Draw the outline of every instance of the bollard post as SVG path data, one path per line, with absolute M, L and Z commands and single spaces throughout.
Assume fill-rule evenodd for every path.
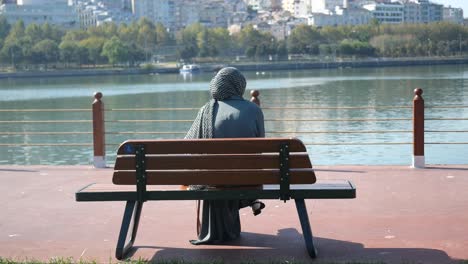
M 105 153 L 105 138 L 104 115 L 104 105 L 101 100 L 102 96 L 103 96 L 101 92 L 95 92 L 94 95 L 95 100 L 92 104 L 93 132 L 93 136 L 94 156 L 93 163 L 95 168 L 106 168 Z
M 424 99 L 422 98 L 423 90 L 417 87 L 414 91 L 415 95 L 413 101 L 413 157 L 412 168 L 425 168 L 424 145 L 424 113 Z
M 259 93 L 259 91 L 257 90 L 252 90 L 250 93 L 252 97 L 251 97 L 250 101 L 258 105 L 259 107 L 260 105 L 260 100 L 258 99 Z

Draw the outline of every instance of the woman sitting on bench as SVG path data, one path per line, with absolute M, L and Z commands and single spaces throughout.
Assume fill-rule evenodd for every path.
M 206 138 L 235 138 L 264 137 L 265 133 L 264 128 L 264 120 L 262 110 L 255 104 L 242 98 L 245 91 L 246 85 L 245 77 L 235 68 L 231 67 L 227 67 L 220 70 L 215 77 L 211 80 L 210 89 L 212 99 L 200 109 L 195 120 L 185 138 L 187 139 Z M 244 207 L 251 206 L 254 215 L 258 215 L 265 206 L 262 202 L 258 201 L 244 200 L 213 200 L 203 202 L 202 219 L 201 225 L 197 227 L 198 239 L 189 241 L 194 245 L 205 244 L 212 244 L 235 239 L 240 236 L 240 224 L 239 209 Z M 198 185 L 191 185 L 188 189 L 201 189 L 210 188 L 210 186 Z

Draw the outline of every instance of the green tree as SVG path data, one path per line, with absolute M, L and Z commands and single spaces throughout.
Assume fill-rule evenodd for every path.
M 34 45 L 32 49 L 34 61 L 38 63 L 44 63 L 47 69 L 47 65 L 52 62 L 56 62 L 59 57 L 59 50 L 58 46 L 56 42 L 50 39 L 44 39 Z
M 320 34 L 318 30 L 309 26 L 305 25 L 300 25 L 292 30 L 291 34 L 288 39 L 288 49 L 289 53 L 310 54 L 318 54 L 319 50 L 318 48 L 320 44 L 325 42 L 323 38 Z
M 341 54 L 346 55 L 350 55 L 369 56 L 374 55 L 374 49 L 370 44 L 366 42 L 362 42 L 358 40 L 352 40 L 346 39 L 348 40 L 344 40 L 341 42 L 339 47 Z
M 393 35 L 386 34 L 374 37 L 370 42 L 371 46 L 374 47 L 378 55 L 388 57 L 394 57 L 409 56 L 418 55 L 418 54 L 412 54 L 410 53 L 415 51 L 418 44 L 415 36 L 411 35 Z M 419 54 L 420 56 L 425 54 Z
M 213 32 L 211 30 L 204 28 L 202 31 L 197 34 L 197 45 L 199 50 L 199 54 L 198 55 L 202 57 L 214 57 L 218 55 L 219 54 L 219 50 L 217 49 L 215 41 Z
M 22 57 L 22 62 L 27 63 L 34 63 L 34 60 L 33 47 L 37 42 L 33 42 L 33 40 L 28 36 L 24 36 L 18 39 L 21 46 L 23 59 Z
M 11 26 L 8 22 L 4 16 L 0 15 L 0 50 L 3 45 L 3 43 L 6 37 L 8 36 Z
M 14 40 L 10 39 L 6 41 L 5 42 L 0 52 L 0 56 L 2 60 L 2 62 L 7 63 L 11 63 L 12 67 L 16 68 L 18 63 L 23 59 L 23 55 L 21 45 L 19 41 L 15 39 Z
M 68 66 L 69 63 L 80 63 L 80 48 L 77 42 L 69 41 L 62 41 L 59 46 L 60 57 L 61 61 L 65 62 Z
M 25 36 L 25 26 L 23 21 L 22 20 L 18 20 L 13 26 L 10 30 L 8 35 L 7 38 L 10 38 L 19 39 Z
M 177 43 L 178 47 L 177 51 L 180 57 L 185 60 L 189 60 L 198 55 L 199 49 L 197 43 L 197 39 L 198 33 L 203 32 L 204 28 L 201 24 L 197 23 L 189 26 L 179 32 L 177 36 Z
M 118 35 L 118 29 L 117 25 L 113 22 L 107 22 L 98 27 L 103 33 L 106 38 L 111 38 Z
M 79 42 L 79 46 L 86 48 L 88 56 L 88 60 L 95 65 L 104 61 L 104 59 L 101 55 L 103 46 L 106 41 L 104 38 L 98 37 L 90 37 Z
M 62 38 L 64 34 L 63 31 L 56 26 L 54 25 L 50 25 L 49 23 L 45 23 L 41 25 L 42 35 L 42 39 L 49 39 L 55 41 L 56 43 L 60 43 Z
M 90 62 L 89 58 L 88 49 L 85 47 L 78 44 L 78 48 L 76 51 L 76 55 L 78 58 L 78 63 L 81 67 L 82 64 L 87 64 Z
M 25 30 L 25 35 L 29 37 L 30 37 L 31 41 L 35 43 L 36 43 L 44 39 L 42 28 L 38 25 L 33 23 L 28 25 Z
M 10 43 L 9 45 L 14 42 L 19 42 L 19 40 L 25 36 L 24 31 L 24 24 L 23 20 L 19 19 L 12 27 L 8 27 L 11 29 L 8 31 L 8 35 L 4 38 L 4 44 L 5 46 L 7 42 Z M 7 26 L 4 25 L 5 29 L 9 26 Z M 4 34 L 7 32 L 3 32 Z
M 325 26 L 327 27 L 323 27 L 320 31 L 320 35 L 330 44 L 334 43 L 338 43 L 343 40 L 347 38 L 348 33 L 346 32 L 345 28 L 341 26 L 339 27 L 329 26 Z
M 136 42 L 138 34 L 138 26 L 136 22 L 132 22 L 130 25 L 122 24 L 118 29 L 118 36 L 121 40 L 129 45 Z
M 105 56 L 112 65 L 114 65 L 118 63 L 127 62 L 128 60 L 128 48 L 118 37 L 114 36 L 109 40 L 104 43 L 102 50 L 102 56 Z
M 160 47 L 168 44 L 170 40 L 170 36 L 167 30 L 162 23 L 157 23 L 155 26 L 156 38 L 157 46 Z
M 131 43 L 128 49 L 128 59 L 130 66 L 135 66 L 140 62 L 144 60 L 145 60 L 145 55 L 144 51 L 140 48 L 134 43 Z
M 106 22 L 99 26 L 93 27 L 88 28 L 87 31 L 90 37 L 100 38 L 104 38 L 109 39 L 114 36 L 118 35 L 118 28 L 116 24 L 112 22 Z
M 138 22 L 139 30 L 138 28 L 137 42 L 138 46 L 145 52 L 145 58 L 147 62 L 151 57 L 152 57 L 154 49 L 155 49 L 157 41 L 157 37 L 155 27 L 153 23 L 147 19 L 143 18 Z
M 284 40 L 280 40 L 282 41 L 278 41 L 276 53 L 277 54 L 279 59 L 286 59 L 288 55 L 286 41 Z
M 276 41 L 273 36 L 269 33 L 265 33 L 261 32 L 256 29 L 255 30 L 251 24 L 242 29 L 239 35 L 235 36 L 240 46 L 245 52 L 247 56 L 252 58 L 254 57 L 259 58 L 263 57 L 267 55 L 271 55 L 276 53 Z
M 215 28 L 210 30 L 212 40 L 216 50 L 218 54 L 223 56 L 227 55 L 231 52 L 232 42 L 233 41 L 230 35 L 228 30 L 225 28 Z
M 85 30 L 79 29 L 81 30 L 73 30 L 67 31 L 65 35 L 63 36 L 62 41 L 68 41 L 79 42 L 90 37 L 89 33 Z

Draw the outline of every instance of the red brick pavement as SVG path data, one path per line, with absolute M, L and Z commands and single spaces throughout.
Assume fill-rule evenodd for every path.
M 468 166 L 439 166 L 423 169 L 413 169 L 401 166 L 318 166 L 317 171 L 318 179 L 351 179 L 357 187 L 357 200 L 320 200 L 306 201 L 319 254 L 319 258 L 314 263 L 333 261 L 383 261 L 387 263 L 449 263 L 468 258 Z M 115 262 L 114 252 L 124 206 L 124 202 L 74 202 L 74 192 L 91 182 L 110 183 L 112 169 L 96 169 L 86 166 L 0 166 L 0 201 L 2 205 L 0 216 L 0 256 L 19 259 L 32 258 L 46 260 L 54 256 L 80 258 L 106 263 Z M 254 217 L 248 209 L 241 210 L 243 233 L 239 240 L 227 245 L 205 246 L 193 246 L 187 241 L 195 237 L 194 201 L 170 201 L 145 203 L 135 249 L 131 259 L 180 259 L 197 261 L 210 260 L 222 260 L 233 263 L 248 260 L 266 262 L 273 260 L 308 260 L 294 203 L 268 200 L 265 209 L 261 215 Z

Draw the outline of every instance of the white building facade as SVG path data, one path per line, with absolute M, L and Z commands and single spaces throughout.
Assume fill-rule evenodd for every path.
M 123 23 L 128 24 L 136 20 L 135 16 L 125 7 L 125 1 L 115 2 L 107 6 L 107 2 L 97 1 L 74 1 L 74 7 L 78 16 L 79 27 L 84 29 L 101 25 L 104 23 L 114 23 L 118 25 Z
M 443 20 L 443 5 L 433 3 L 427 0 L 400 0 L 404 7 L 404 16 L 403 23 L 429 23 Z
M 387 24 L 398 24 L 403 23 L 404 19 L 404 5 L 400 3 L 396 2 L 390 3 L 379 3 L 367 4 L 362 7 L 368 10 L 372 13 L 373 18 L 377 19 L 380 23 Z
M 361 25 L 369 23 L 373 17 L 371 12 L 367 10 L 363 9 L 354 8 L 350 9 L 341 9 L 337 8 L 335 12 L 327 14 L 323 13 L 312 13 L 308 18 L 308 25 L 311 25 L 319 27 L 327 26 L 350 25 Z
M 42 24 L 46 23 L 64 28 L 75 28 L 79 27 L 78 15 L 73 7 L 68 4 L 68 0 L 18 0 L 16 4 L 4 4 L 0 6 L 0 14 L 5 16 L 9 23 L 13 24 L 20 19 L 26 25 L 34 23 L 37 24 Z
M 171 29 L 175 29 L 175 23 L 176 19 L 174 15 L 176 11 L 176 0 L 132 0 L 132 11 L 136 18 L 140 18 L 144 17 L 150 20 L 155 23 L 162 23 L 166 27 Z
M 443 20 L 446 21 L 458 24 L 464 24 L 463 9 L 460 8 L 444 7 L 443 12 Z
M 334 11 L 337 6 L 339 7 L 343 7 L 345 1 L 347 6 L 347 1 L 339 0 L 308 0 L 306 4 L 310 5 L 310 11 L 313 13 L 328 13 Z

